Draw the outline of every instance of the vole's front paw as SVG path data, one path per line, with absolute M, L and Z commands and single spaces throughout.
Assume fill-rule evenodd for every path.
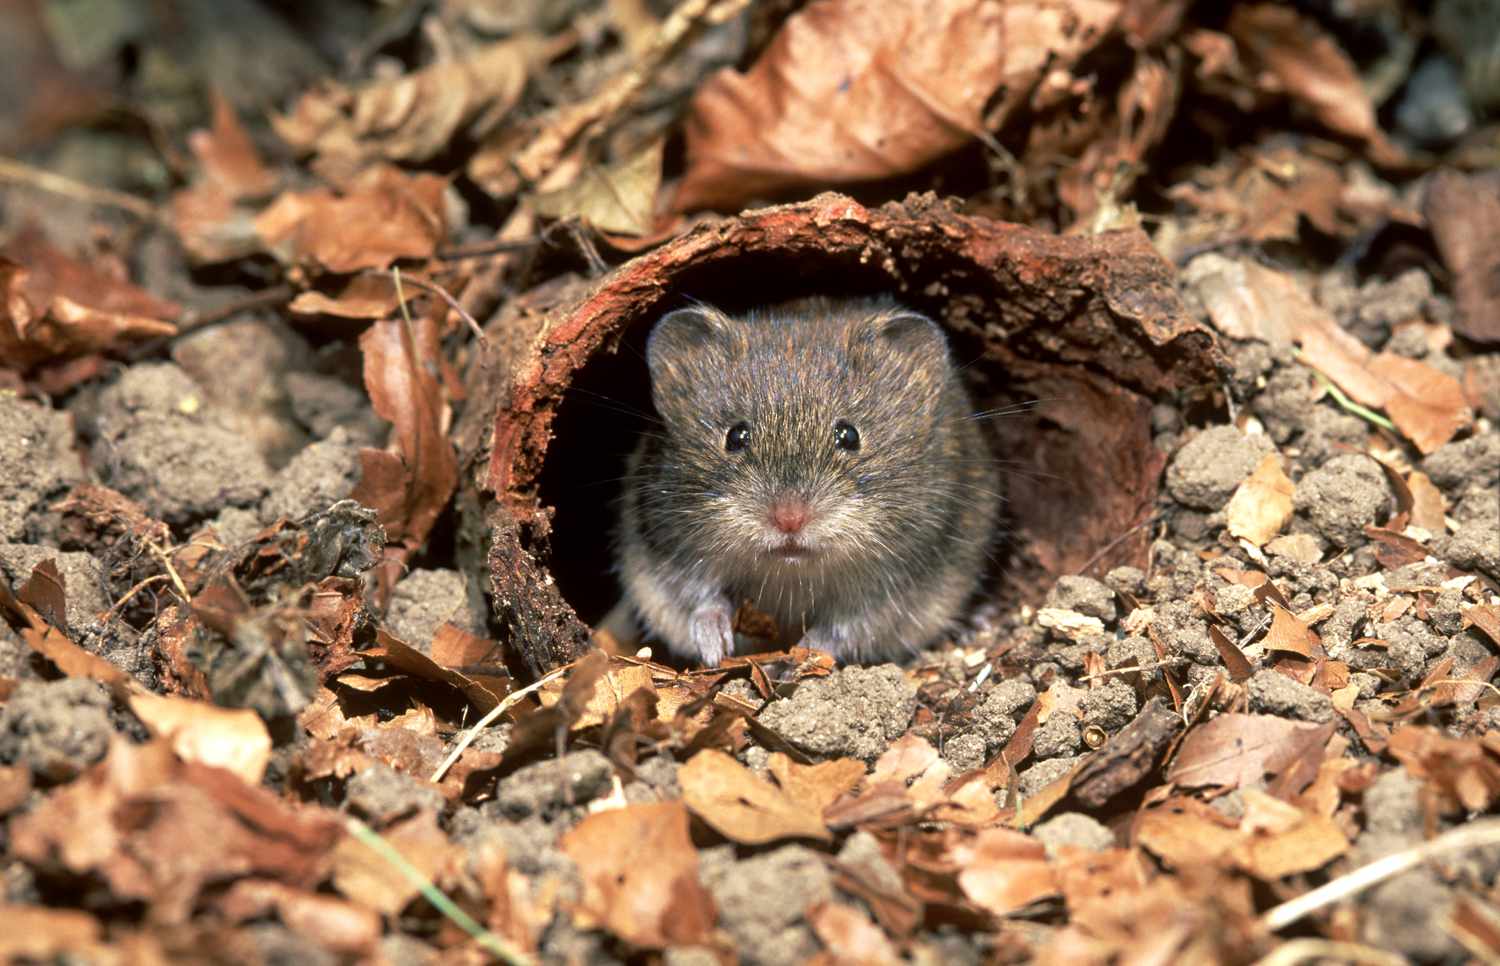
M 799 646 L 828 653 L 837 659 L 844 660 L 849 658 L 850 646 L 848 629 L 841 625 L 822 625 L 809 628 L 798 642 Z
M 705 666 L 710 667 L 719 665 L 735 649 L 732 623 L 733 611 L 727 600 L 721 599 L 702 604 L 692 612 L 690 632 L 692 646 Z

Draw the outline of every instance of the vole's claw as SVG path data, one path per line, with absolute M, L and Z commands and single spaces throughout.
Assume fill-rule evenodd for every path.
M 718 666 L 734 649 L 734 642 L 732 622 L 733 612 L 727 601 L 719 600 L 700 605 L 692 614 L 690 632 L 693 647 L 706 667 Z

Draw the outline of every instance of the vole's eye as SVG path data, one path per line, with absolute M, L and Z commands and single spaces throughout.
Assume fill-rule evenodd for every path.
M 750 440 L 751 434 L 749 425 L 744 422 L 738 422 L 728 430 L 725 437 L 724 447 L 726 452 L 737 452 L 745 449 Z
M 839 449 L 852 452 L 860 450 L 861 440 L 859 432 L 852 424 L 846 421 L 841 420 L 834 424 L 834 438 L 835 444 Z

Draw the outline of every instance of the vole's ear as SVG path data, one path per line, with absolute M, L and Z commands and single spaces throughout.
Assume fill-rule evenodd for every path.
M 916 362 L 943 363 L 948 357 L 948 343 L 944 332 L 938 324 L 922 314 L 903 308 L 895 308 L 873 317 L 873 337 L 872 342 Z
M 700 304 L 670 312 L 661 318 L 654 327 L 647 343 L 647 358 L 650 371 L 655 375 L 666 368 L 728 344 L 731 321 L 722 312 L 710 306 Z

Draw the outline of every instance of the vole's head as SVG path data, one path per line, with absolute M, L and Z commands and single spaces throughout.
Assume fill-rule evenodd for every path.
M 942 330 L 928 318 L 884 300 L 840 301 L 809 299 L 735 318 L 703 305 L 672 312 L 658 322 L 647 345 L 654 403 L 666 427 L 652 497 L 674 513 L 695 553 L 714 556 L 730 567 L 835 568 L 854 560 L 868 560 L 905 542 L 939 516 L 932 503 L 953 499 L 943 491 L 954 478 L 951 461 L 983 455 L 954 453 L 955 421 L 966 416 L 967 400 L 956 379 Z

